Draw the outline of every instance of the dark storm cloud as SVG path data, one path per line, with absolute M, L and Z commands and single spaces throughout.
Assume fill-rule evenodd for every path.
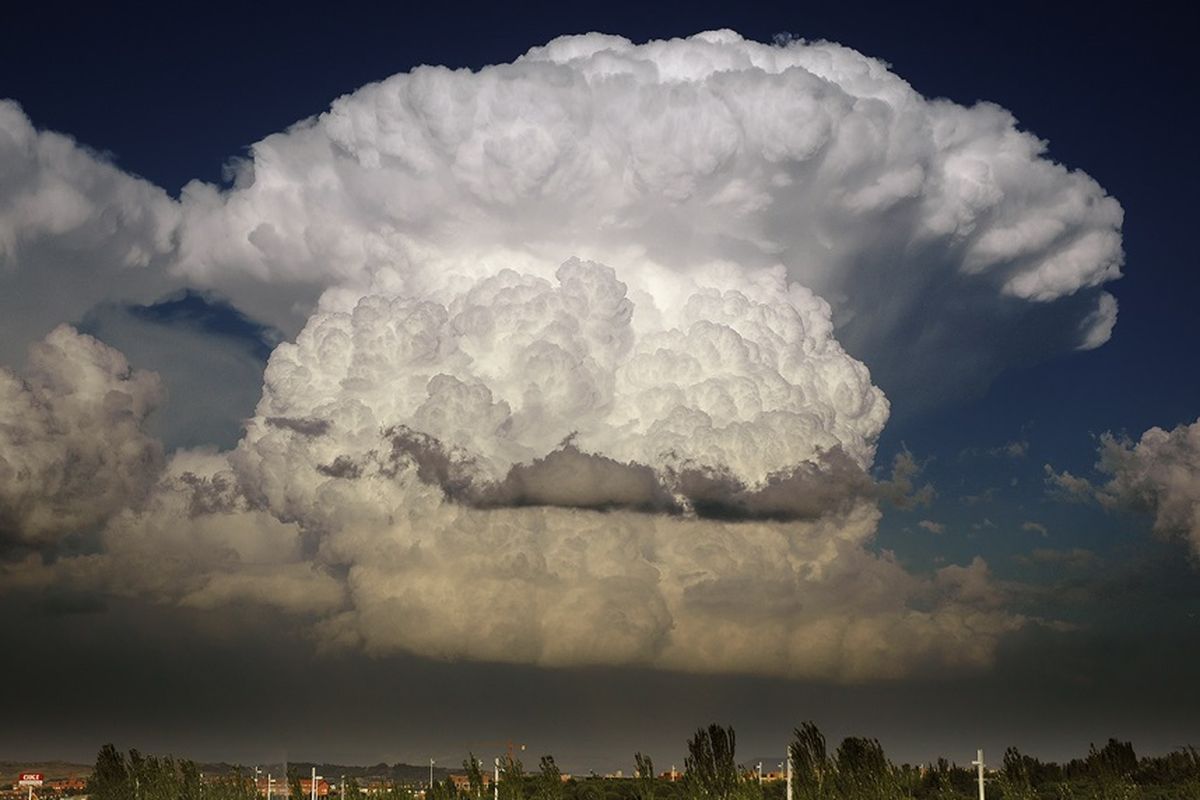
M 585 453 L 569 442 L 541 458 L 512 466 L 502 480 L 494 481 L 479 477 L 471 455 L 448 449 L 434 437 L 414 431 L 402 425 L 384 431 L 391 444 L 392 475 L 402 462 L 410 461 L 416 465 L 418 478 L 428 484 L 438 486 L 453 501 L 480 508 L 544 506 L 601 510 L 621 508 L 648 512 L 675 513 L 679 510 L 653 470 L 645 465 L 623 464 L 605 456 Z
M 763 486 L 751 488 L 729 475 L 701 470 L 682 470 L 675 479 L 675 488 L 687 500 L 698 516 L 716 519 L 733 520 L 757 519 L 781 521 L 819 518 L 833 509 L 847 509 L 854 503 L 873 494 L 877 487 L 865 471 L 839 449 L 820 454 L 818 463 L 797 465 L 793 470 L 770 475 Z
M 890 478 L 876 481 L 839 447 L 820 453 L 815 463 L 802 463 L 787 471 L 771 474 L 761 486 L 750 486 L 728 472 L 715 469 L 685 468 L 660 474 L 647 465 L 619 462 L 606 456 L 583 452 L 569 440 L 546 456 L 512 466 L 500 482 L 479 478 L 470 455 L 449 451 L 436 438 L 399 426 L 384 432 L 391 444 L 392 474 L 397 468 L 397 462 L 409 459 L 416 464 L 419 478 L 442 489 L 452 501 L 478 508 L 541 506 L 598 510 L 621 509 L 660 514 L 693 514 L 697 517 L 725 521 L 813 521 L 830 514 L 845 513 L 863 499 L 880 498 L 906 510 L 930 503 L 935 493 L 931 484 L 914 485 L 921 469 L 907 450 L 897 453 Z M 345 456 L 317 469 L 329 477 L 359 477 L 362 467 Z
M 653 469 L 645 465 L 622 463 L 608 457 L 582 452 L 571 443 L 527 464 L 515 464 L 501 481 L 485 491 L 479 502 L 483 506 L 553 506 L 601 510 L 619 508 L 648 512 L 677 513 L 680 509 Z
M 15 597 L 0 607 L 0 623 L 9 642 L 44 642 L 42 647 L 0 660 L 0 684 L 23 688 L 6 697 L 5 718 L 20 723 L 0 726 L 0 751 L 21 758 L 54 757 L 90 762 L 105 741 L 156 753 L 257 764 L 297 761 L 364 763 L 404 761 L 454 767 L 470 750 L 487 759 L 510 740 L 527 745 L 526 763 L 547 752 L 571 772 L 630 770 L 633 751 L 651 753 L 656 763 L 682 765 L 686 739 L 698 727 L 716 719 L 736 727 L 740 753 L 780 754 L 794 725 L 813 718 L 835 743 L 847 735 L 878 736 L 894 760 L 925 764 L 940 755 L 966 762 L 980 745 L 993 755 L 1011 744 L 1046 759 L 1084 755 L 1088 743 L 1113 735 L 1132 739 L 1139 752 L 1162 752 L 1196 739 L 1197 702 L 1189 666 L 1200 656 L 1195 641 L 1168 639 L 1144 627 L 1165 603 L 1155 599 L 1154 574 L 1163 577 L 1160 567 L 1113 598 L 1105 613 L 1122 614 L 1144 607 L 1122 626 L 1107 625 L 1065 633 L 1032 628 L 1005 641 L 993 672 L 966 677 L 932 672 L 903 681 L 851 687 L 815 682 L 604 668 L 557 669 L 433 660 L 401 655 L 368 657 L 329 641 L 324 655 L 315 657 L 309 645 L 286 634 L 287 620 L 258 608 L 236 614 L 154 608 L 115 599 L 101 613 L 48 615 L 32 606 L 42 599 Z M 1200 611 L 1200 596 L 1171 577 L 1169 603 L 1184 615 Z M 470 720 L 467 725 L 428 725 L 434 719 Z
M 330 423 L 326 420 L 314 418 L 295 418 L 276 416 L 266 418 L 266 425 L 290 430 L 307 437 L 316 437 L 324 435 L 329 429 Z

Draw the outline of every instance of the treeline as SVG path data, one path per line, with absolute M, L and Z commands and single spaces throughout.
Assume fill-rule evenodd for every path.
M 575 776 L 565 779 L 552 755 L 543 756 L 535 769 L 529 769 L 511 753 L 501 759 L 499 785 L 490 786 L 491 770 L 472 754 L 462 765 L 466 780 L 456 785 L 449 776 L 430 787 L 390 781 L 363 786 L 355 777 L 346 778 L 345 797 L 359 800 L 366 793 L 375 800 L 489 800 L 494 790 L 501 800 L 785 800 L 786 781 L 760 781 L 758 773 L 737 760 L 735 730 L 715 724 L 697 731 L 688 741 L 683 775 L 679 781 L 658 777 L 651 757 L 635 753 L 635 777 L 620 779 Z M 1102 748 L 1090 747 L 1087 756 L 1061 764 L 1045 762 L 1009 747 L 998 768 L 987 771 L 985 785 L 988 800 L 1171 800 L 1200 799 L 1200 752 L 1189 746 L 1166 755 L 1139 758 L 1130 743 L 1110 739 Z M 880 743 L 874 738 L 848 737 L 832 749 L 816 725 L 808 721 L 796 729 L 788 748 L 795 800 L 976 800 L 977 770 L 941 759 L 930 765 L 897 764 L 888 759 Z M 125 756 L 108 744 L 100 751 L 88 790 L 93 800 L 255 800 L 259 795 L 252 775 L 242 770 L 203 779 L 194 762 L 140 755 L 135 749 Z M 309 798 L 301 783 L 309 774 L 292 769 L 286 781 L 275 784 L 276 797 L 300 800 Z
M 237 768 L 229 775 L 204 778 L 195 762 L 170 757 L 146 756 L 133 749 L 126 756 L 110 744 L 101 748 L 88 784 L 88 795 L 91 800 L 258 800 L 259 796 L 252 776 Z
M 986 797 L 1000 800 L 1181 800 L 1200 797 L 1200 753 L 1188 746 L 1165 756 L 1137 758 L 1131 743 L 1110 739 L 1101 749 L 1090 745 L 1087 756 L 1062 765 L 1037 759 L 1011 747 L 1005 751 L 1001 765 L 985 774 Z M 877 740 L 849 736 L 830 754 L 824 737 L 813 723 L 806 723 L 796 730 L 789 748 L 795 800 L 876 800 L 973 799 L 978 797 L 978 774 L 974 766 L 959 766 L 942 758 L 930 765 L 892 764 Z M 718 729 L 710 728 L 707 735 L 710 739 Z

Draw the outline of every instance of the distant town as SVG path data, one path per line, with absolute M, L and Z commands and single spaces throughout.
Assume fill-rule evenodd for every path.
M 917 765 L 892 763 L 876 739 L 850 736 L 831 748 L 816 725 L 807 721 L 795 730 L 785 758 L 739 761 L 734 729 L 714 724 L 700 729 L 688 740 L 685 763 L 658 770 L 650 756 L 636 752 L 630 772 L 574 774 L 562 771 L 549 753 L 527 767 L 524 746 L 510 744 L 489 762 L 469 753 L 458 769 L 441 765 L 379 764 L 364 767 L 300 762 L 272 767 L 208 764 L 104 746 L 92 766 L 57 762 L 36 763 L 0 762 L 0 799 L 49 800 L 66 797 L 105 800 L 313 800 L 320 798 L 387 800 L 926 800 L 1182 800 L 1200 797 L 1200 752 L 1188 745 L 1166 754 L 1138 757 L 1131 743 L 1113 739 L 1065 763 L 1045 762 L 1011 747 L 989 764 L 980 750 L 967 766 L 943 758 Z

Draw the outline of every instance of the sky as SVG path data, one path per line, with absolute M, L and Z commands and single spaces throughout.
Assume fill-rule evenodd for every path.
M 1034 7 L 691 3 L 339 8 L 338 14 L 267 3 L 248 8 L 24 10 L 0 58 L 0 618 L 8 643 L 0 747 L 4 759 L 90 759 L 103 742 L 207 760 L 445 763 L 516 741 L 574 771 L 630 769 L 634 750 L 681 764 L 688 734 L 712 721 L 734 725 L 745 758 L 781 756 L 792 728 L 812 719 L 830 736 L 876 735 L 896 761 L 959 760 L 1009 747 L 1060 760 L 1116 735 L 1151 753 L 1200 742 L 1200 698 L 1190 666 L 1200 654 L 1200 391 L 1194 250 L 1196 89 L 1184 28 L 1167 14 Z

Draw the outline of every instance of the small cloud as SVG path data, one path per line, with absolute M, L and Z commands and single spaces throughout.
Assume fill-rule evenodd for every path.
M 993 529 L 997 527 L 996 523 L 986 517 L 981 521 L 973 524 L 971 529 L 978 531 L 988 529 Z
M 935 534 L 942 534 L 945 530 L 945 524 L 926 519 L 919 522 L 917 526 Z
M 1095 487 L 1085 478 L 1078 477 L 1065 470 L 1061 473 L 1055 472 L 1051 464 L 1045 464 L 1044 469 L 1049 493 L 1059 499 L 1080 502 L 1090 499 L 1094 495 Z
M 918 487 L 917 483 L 926 463 L 919 463 L 905 445 L 894 457 L 890 479 L 879 481 L 877 489 L 880 496 L 902 510 L 911 510 L 920 506 L 929 507 L 937 495 L 936 489 L 929 481 Z
M 1043 524 L 1033 521 L 1026 521 L 1021 524 L 1021 529 L 1025 531 L 1040 533 L 1043 537 L 1048 536 L 1048 530 Z
M 1030 446 L 1028 439 L 1024 437 L 999 446 L 987 448 L 970 447 L 960 451 L 960 458 L 982 457 L 1019 459 L 1027 456 Z
M 1003 455 L 1014 459 L 1026 457 L 1029 449 L 1029 442 L 1024 439 L 1010 442 L 998 449 L 997 455 Z
M 972 495 L 965 495 L 960 498 L 962 503 L 969 506 L 992 503 L 995 499 L 998 489 L 995 487 L 990 487 L 979 493 Z
M 1083 548 L 1055 549 L 1049 548 L 1035 548 L 1029 555 L 1018 555 L 1013 558 L 1016 562 L 1027 566 L 1036 564 L 1049 565 L 1070 569 L 1076 569 L 1080 570 L 1090 568 L 1099 563 L 1100 559 L 1096 552 Z

